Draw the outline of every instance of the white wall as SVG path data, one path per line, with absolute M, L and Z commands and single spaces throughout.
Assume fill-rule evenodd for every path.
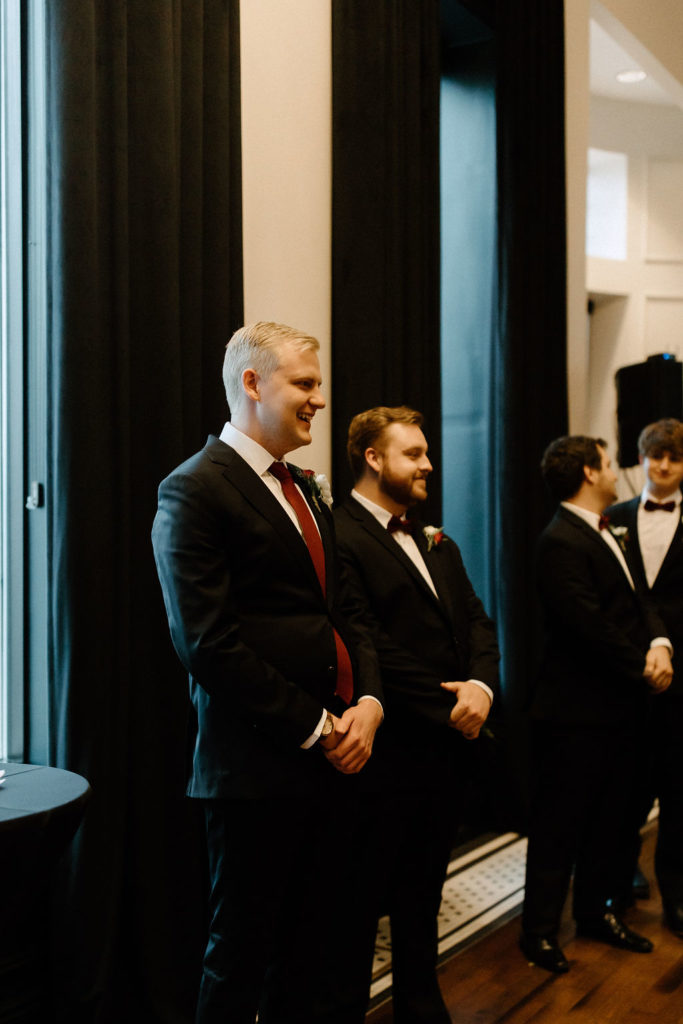
M 586 309 L 586 270 L 585 247 L 586 191 L 586 163 L 589 140 L 589 22 L 590 0 L 569 0 L 565 5 L 565 90 L 567 222 L 567 355 L 570 431 L 576 433 L 585 432 L 588 413 L 588 388 L 589 357 Z
M 331 275 L 331 0 L 241 0 L 245 300 L 245 319 L 273 319 L 291 323 L 317 336 L 322 343 L 321 364 L 329 395 Z M 620 131 L 621 118 L 590 120 L 589 71 L 589 22 L 592 0 L 570 0 L 565 4 L 566 64 L 568 347 L 570 430 L 596 432 L 614 438 L 611 371 L 618 360 L 639 361 L 644 351 L 644 314 L 632 315 L 612 299 L 601 304 L 600 311 L 618 331 L 616 352 L 603 345 L 591 356 L 587 337 L 585 233 L 586 159 L 588 143 L 608 149 Z M 638 36 L 675 85 L 683 87 L 683 3 L 676 0 L 602 0 L 604 16 L 619 19 L 625 30 Z M 298 453 L 297 461 L 329 473 L 331 411 L 329 405 L 314 425 L 313 446 Z M 602 268 L 591 265 L 591 288 L 615 288 L 614 281 L 606 282 Z M 660 305 L 654 315 L 665 324 L 670 322 L 671 307 Z M 668 133 L 670 141 L 679 134 L 677 126 Z
M 270 320 L 289 324 L 317 337 L 321 344 L 321 366 L 328 407 L 316 415 L 313 427 L 313 443 L 291 457 L 297 463 L 329 474 L 331 461 L 330 354 L 331 288 L 331 8 L 328 0 L 241 0 L 241 42 L 245 321 Z
M 647 354 L 668 349 L 675 330 L 678 295 L 682 295 L 681 265 L 653 261 L 653 241 L 657 236 L 655 211 L 678 172 L 661 161 L 678 161 L 683 152 L 683 115 L 678 107 L 665 108 L 593 98 L 589 104 L 590 116 L 587 121 L 588 79 L 588 19 L 599 8 L 602 24 L 613 29 L 621 44 L 639 53 L 649 70 L 658 69 L 661 80 L 669 84 L 676 100 L 683 99 L 683 4 L 666 0 L 650 0 L 647 5 L 629 0 L 603 0 L 602 5 L 588 0 L 570 0 L 565 6 L 567 41 L 567 100 L 566 104 L 568 219 L 568 340 L 570 431 L 605 436 L 614 452 L 616 436 L 614 373 L 619 366 L 642 361 Z M 586 191 L 587 145 L 629 154 L 628 233 L 628 259 L 620 262 L 585 258 L 585 209 L 579 199 Z M 586 333 L 586 302 L 589 291 L 597 301 L 588 345 Z M 583 289 L 580 285 L 581 260 L 584 264 Z M 630 33 L 640 32 L 643 38 L 634 41 Z

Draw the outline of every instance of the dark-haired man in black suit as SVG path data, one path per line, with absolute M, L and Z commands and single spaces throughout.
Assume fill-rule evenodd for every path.
M 405 407 L 378 407 L 355 416 L 349 428 L 348 449 L 356 485 L 349 498 L 334 512 L 340 555 L 358 605 L 365 606 L 364 619 L 370 623 L 382 670 L 386 716 L 365 781 L 379 792 L 373 808 L 375 835 L 369 872 L 371 890 L 391 919 L 394 1022 L 401 1024 L 450 1022 L 436 979 L 437 917 L 447 867 L 457 825 L 457 807 L 465 785 L 463 759 L 465 740 L 475 740 L 487 717 L 497 683 L 499 654 L 493 625 L 471 586 L 456 543 L 441 531 L 406 518 L 406 511 L 425 500 L 431 468 L 420 414 Z
M 343 614 L 331 515 L 315 477 L 283 462 L 285 454 L 311 441 L 311 420 L 324 405 L 316 340 L 282 324 L 258 323 L 239 329 L 227 345 L 223 378 L 232 416 L 221 434 L 162 481 L 153 533 L 154 549 L 174 645 L 188 673 L 198 728 L 188 794 L 204 803 L 210 867 L 210 927 L 197 1013 L 198 1024 L 253 1024 L 258 1010 L 260 1022 L 333 1022 L 331 1007 L 313 1003 L 321 973 L 319 923 L 328 922 L 347 866 L 341 855 L 346 828 L 335 783 L 360 770 L 370 756 L 375 731 L 382 717 L 379 674 L 374 649 L 359 627 L 350 627 Z
M 641 496 L 607 509 L 612 524 L 624 531 L 626 554 L 635 577 L 648 591 L 666 627 L 676 653 L 683 651 L 683 524 L 681 514 L 681 483 L 683 479 L 683 423 L 670 417 L 648 425 L 641 432 L 638 442 L 640 460 L 645 472 L 646 482 Z M 681 739 L 683 735 L 683 673 L 675 672 L 671 686 L 661 695 L 653 695 L 648 704 L 648 718 L 643 728 L 642 756 L 645 763 L 645 772 L 634 795 L 631 852 L 631 861 L 625 865 L 624 894 L 637 864 L 638 828 L 656 795 L 659 800 L 659 818 L 655 865 L 667 926 L 683 939 L 683 774 L 681 770 Z
M 634 584 L 617 537 L 608 529 L 602 513 L 616 495 L 616 478 L 603 440 L 579 436 L 560 438 L 547 447 L 541 469 L 551 493 L 562 503 L 539 539 L 537 550 L 537 580 L 545 627 L 541 662 L 531 710 L 535 729 L 535 797 L 530 825 L 521 947 L 529 961 L 559 974 L 569 969 L 557 940 L 560 917 L 574 867 L 573 910 L 578 933 L 635 952 L 650 952 L 653 944 L 624 925 L 611 906 L 617 883 L 614 874 L 625 811 L 638 769 L 638 733 L 647 701 L 648 687 L 663 691 L 671 682 L 670 644 L 663 625 Z

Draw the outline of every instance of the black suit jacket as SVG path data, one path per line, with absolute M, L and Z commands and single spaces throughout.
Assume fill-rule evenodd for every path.
M 190 688 L 198 725 L 189 795 L 204 798 L 290 796 L 321 789 L 334 771 L 317 749 L 300 750 L 333 699 L 336 677 L 336 654 L 333 626 L 344 639 L 353 660 L 357 692 L 382 697 L 375 651 L 361 627 L 350 627 L 343 614 L 332 518 L 324 504 L 308 501 L 321 533 L 326 561 L 326 596 L 322 592 L 307 547 L 296 527 L 263 482 L 233 449 L 211 436 L 204 449 L 182 464 L 161 483 L 152 537 L 173 643 L 190 676 Z
M 477 678 L 496 691 L 499 656 L 494 627 L 470 583 L 457 545 L 449 536 L 429 551 L 421 530 L 414 536 L 436 588 L 438 599 L 398 543 L 363 506 L 350 497 L 334 512 L 339 549 L 347 582 L 358 606 L 365 606 L 366 619 L 370 624 L 381 667 L 385 701 L 385 721 L 377 735 L 377 760 L 394 737 L 396 750 L 410 751 L 416 773 L 429 762 L 429 753 L 438 756 L 439 750 L 461 743 L 461 735 L 447 726 L 455 697 L 440 687 L 441 681 Z
M 538 541 L 536 563 L 537 583 L 545 625 L 545 636 L 537 685 L 532 704 L 532 713 L 536 718 L 577 725 L 634 724 L 644 709 L 649 689 L 642 676 L 649 641 L 657 636 L 666 636 L 666 630 L 641 588 L 633 591 L 618 559 L 598 533 L 580 517 L 560 506 Z
M 674 654 L 683 655 L 683 522 L 678 512 L 664 513 L 658 511 L 646 514 L 659 515 L 678 515 L 678 524 L 671 543 L 652 587 L 648 587 L 638 535 L 638 509 L 641 499 L 638 497 L 615 505 L 607 510 L 612 525 L 627 527 L 625 552 L 632 573 L 639 581 L 643 588 L 647 589 L 665 626 L 674 648 Z M 683 671 L 675 672 L 668 694 L 683 693 Z

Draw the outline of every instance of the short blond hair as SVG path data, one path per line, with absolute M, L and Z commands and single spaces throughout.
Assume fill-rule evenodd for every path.
M 348 432 L 347 453 L 355 481 L 357 482 L 363 475 L 366 466 L 365 451 L 371 447 L 381 447 L 384 431 L 395 422 L 422 427 L 424 419 L 421 413 L 406 406 L 390 407 L 378 406 L 357 414 L 351 421 Z
M 232 414 L 238 408 L 243 395 L 242 378 L 244 371 L 249 368 L 255 370 L 261 378 L 266 379 L 278 368 L 282 347 L 286 344 L 292 344 L 300 349 L 318 351 L 320 346 L 317 339 L 299 330 L 279 323 L 259 321 L 242 327 L 235 331 L 227 345 L 223 365 L 223 380 L 228 404 Z

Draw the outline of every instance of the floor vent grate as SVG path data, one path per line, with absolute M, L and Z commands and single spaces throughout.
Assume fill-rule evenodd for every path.
M 439 918 L 439 955 L 444 956 L 467 944 L 506 921 L 517 911 L 523 900 L 527 840 L 514 833 L 505 833 L 451 861 L 444 888 Z M 379 923 L 376 943 L 371 992 L 372 1005 L 388 996 L 391 985 L 391 937 L 388 917 L 383 917 Z

